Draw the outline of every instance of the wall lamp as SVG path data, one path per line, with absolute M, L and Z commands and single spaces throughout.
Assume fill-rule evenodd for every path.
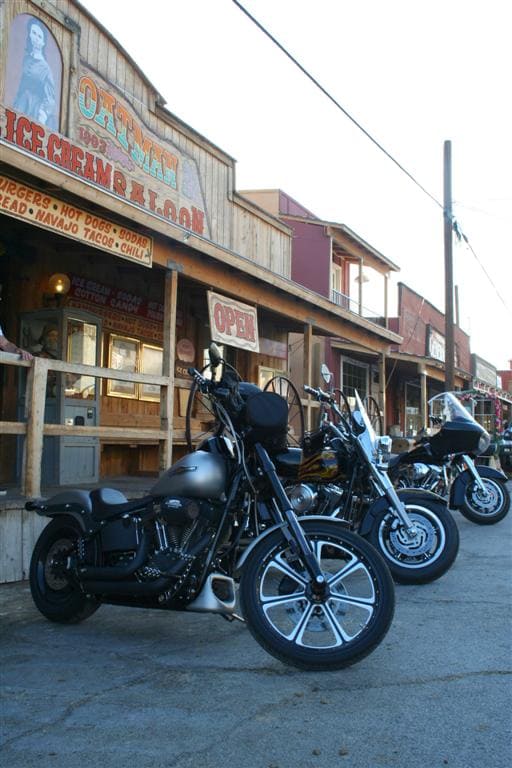
M 53 303 L 57 306 L 60 306 L 63 297 L 69 292 L 71 284 L 68 276 L 63 273 L 55 273 L 49 277 L 47 284 L 47 289 L 43 296 L 43 301 L 46 307 Z

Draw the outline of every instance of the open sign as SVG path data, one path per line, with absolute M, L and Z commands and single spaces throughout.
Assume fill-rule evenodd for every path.
M 210 291 L 208 295 L 208 303 L 210 324 L 212 339 L 217 342 L 257 352 L 259 351 L 259 342 L 257 316 L 256 308 Z

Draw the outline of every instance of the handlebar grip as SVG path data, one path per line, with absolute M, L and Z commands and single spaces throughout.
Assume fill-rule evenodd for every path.
M 205 388 L 208 387 L 211 382 L 207 379 L 196 369 L 190 366 L 187 370 L 189 374 L 194 380 L 201 389 L 203 391 L 205 391 Z

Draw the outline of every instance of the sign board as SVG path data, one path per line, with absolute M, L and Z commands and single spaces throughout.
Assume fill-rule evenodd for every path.
M 143 134 L 140 124 L 130 117 L 130 125 L 137 124 L 136 140 L 126 139 L 126 128 L 114 127 L 114 119 L 104 115 L 93 125 L 83 123 L 86 113 L 93 121 L 93 111 L 98 107 L 92 97 L 94 83 L 90 78 L 81 78 L 80 87 L 87 82 L 87 88 L 80 95 L 81 112 L 77 138 L 71 139 L 28 118 L 24 115 L 0 105 L 0 140 L 51 165 L 140 208 L 152 216 L 175 223 L 202 236 L 209 236 L 209 232 L 198 170 L 194 161 L 170 145 L 159 145 L 147 131 Z M 117 145 L 111 138 L 104 138 L 104 132 L 108 137 L 108 129 L 100 127 L 105 123 L 117 135 Z M 119 109 L 119 114 L 128 115 L 127 109 Z
M 427 325 L 427 345 L 426 353 L 428 357 L 444 362 L 445 360 L 445 338 L 443 334 L 434 329 L 431 325 Z
M 257 313 L 256 308 L 233 299 L 208 291 L 208 304 L 211 334 L 214 341 L 254 352 L 259 352 L 259 343 Z
M 497 387 L 497 372 L 496 368 L 481 358 L 474 354 L 472 356 L 472 372 L 475 378 L 480 381 L 493 387 Z
M 148 267 L 152 265 L 153 238 L 86 211 L 52 196 L 0 175 L 0 212 L 13 217 L 84 243 L 101 250 Z

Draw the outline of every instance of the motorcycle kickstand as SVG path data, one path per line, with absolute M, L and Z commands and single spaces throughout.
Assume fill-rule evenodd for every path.
M 242 623 L 246 623 L 245 619 L 241 616 L 235 613 L 231 614 L 218 614 L 227 621 L 231 623 L 234 621 L 238 621 Z

